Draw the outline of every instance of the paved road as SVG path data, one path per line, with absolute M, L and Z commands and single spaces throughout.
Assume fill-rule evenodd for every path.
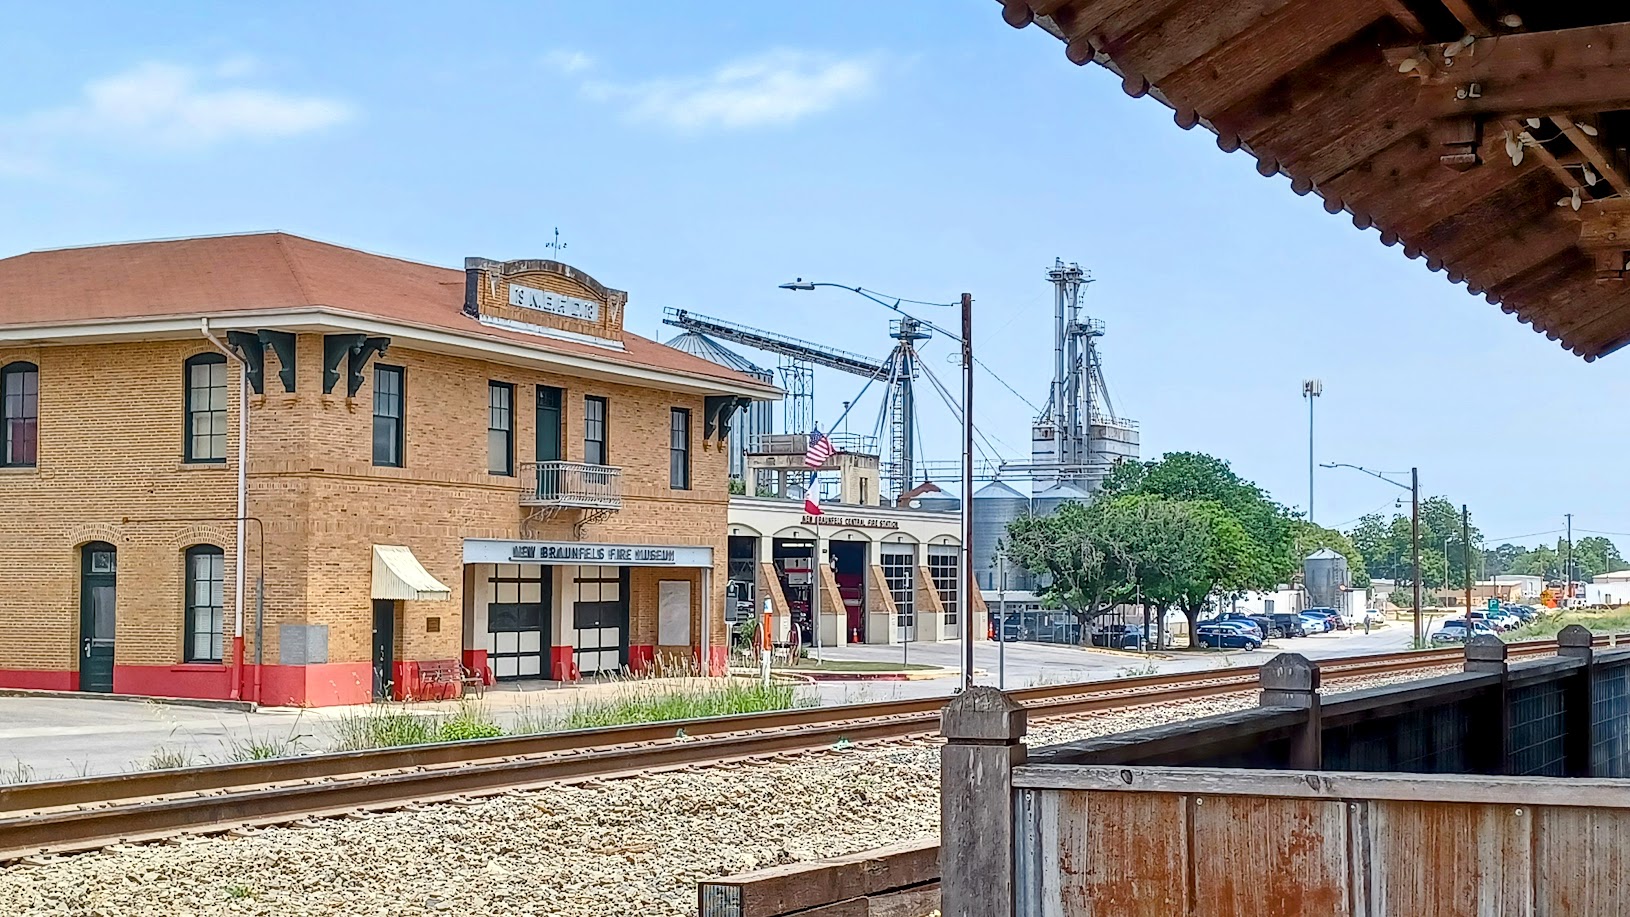
M 145 768 L 156 751 L 184 754 L 196 763 L 233 758 L 234 751 L 251 743 L 282 744 L 293 741 L 308 752 L 326 748 L 345 717 L 358 715 L 356 708 L 267 708 L 253 714 L 205 708 L 82 697 L 44 698 L 0 697 L 0 784 L 23 778 L 43 779 L 126 772 Z M 1006 687 L 1107 679 L 1153 671 L 1178 672 L 1257 664 L 1284 650 L 1316 658 L 1396 651 L 1408 646 L 1411 631 L 1405 625 L 1393 625 L 1370 634 L 1325 635 L 1280 641 L 1256 654 L 1233 651 L 1150 660 L 1135 655 L 1091 651 L 1074 647 L 1022 643 L 998 644 L 982 642 L 975 646 L 977 681 L 996 685 L 1000 653 L 1006 657 Z M 857 703 L 909 697 L 948 696 L 959 682 L 954 676 L 914 681 L 825 682 L 808 689 L 827 704 Z M 597 691 L 616 690 L 607 686 L 587 686 L 518 694 L 490 691 L 485 704 L 490 715 L 506 724 L 541 707 L 571 703 Z M 848 646 L 823 650 L 829 658 L 890 662 L 908 654 L 911 662 L 957 667 L 959 644 L 912 644 L 908 647 Z M 413 711 L 429 715 L 447 711 L 451 705 L 414 705 Z
M 1412 631 L 1408 625 L 1394 624 L 1367 633 L 1352 631 L 1273 641 L 1269 646 L 1252 653 L 1234 650 L 1178 655 L 1165 659 L 1145 658 L 1133 653 L 1114 653 L 1060 645 L 980 642 L 975 645 L 976 682 L 996 685 L 1003 667 L 999 658 L 1005 649 L 1005 687 L 1014 688 L 1104 679 L 1162 672 L 1184 672 L 1260 664 L 1281 652 L 1296 652 L 1313 659 L 1402 651 L 1410 646 Z M 914 643 L 907 646 L 850 645 L 822 650 L 827 658 L 863 661 L 902 661 L 955 668 L 960 665 L 960 643 Z M 850 684 L 825 684 L 821 688 L 822 701 L 833 704 L 862 691 L 865 701 L 950 694 L 958 680 L 951 678 L 905 682 L 869 682 L 860 687 Z

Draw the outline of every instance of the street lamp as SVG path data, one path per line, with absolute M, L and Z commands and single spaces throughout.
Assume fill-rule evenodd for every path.
M 1412 467 L 1409 486 L 1394 480 L 1377 471 L 1345 463 L 1322 463 L 1321 468 L 1348 468 L 1364 473 L 1411 492 L 1412 503 L 1411 526 L 1414 637 L 1415 645 L 1419 646 L 1422 639 L 1422 597 L 1419 536 L 1419 492 L 1418 469 Z
M 810 291 L 824 287 L 844 289 L 916 321 L 960 344 L 963 389 L 962 406 L 962 478 L 963 490 L 960 519 L 962 547 L 958 579 L 958 602 L 961 615 L 962 642 L 960 690 L 973 686 L 974 662 L 974 621 L 972 596 L 973 536 L 972 527 L 973 487 L 973 376 L 974 360 L 972 348 L 971 293 L 962 293 L 958 303 L 937 303 L 886 296 L 859 286 L 805 281 L 798 277 L 794 282 L 781 284 L 779 288 L 792 291 Z M 961 306 L 961 335 L 909 314 L 901 307 L 902 303 L 938 307 Z

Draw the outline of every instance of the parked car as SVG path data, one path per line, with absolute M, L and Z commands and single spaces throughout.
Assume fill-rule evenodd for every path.
M 1142 647 L 1141 625 L 1117 624 L 1106 624 L 1097 629 L 1090 635 L 1090 645 L 1106 648 L 1137 649 Z
M 1356 617 L 1356 622 L 1355 626 L 1362 626 L 1367 622 L 1372 626 L 1386 623 L 1386 616 L 1379 609 L 1365 609 L 1361 614 Z
M 1302 637 L 1308 634 L 1306 625 L 1302 618 L 1295 614 L 1287 613 L 1276 613 L 1270 616 L 1274 626 L 1277 636 L 1286 637 Z
M 1212 626 L 1230 628 L 1235 629 L 1252 637 L 1260 643 L 1265 641 L 1266 637 L 1259 625 L 1250 620 L 1242 619 L 1222 619 L 1214 622 Z
M 1251 634 L 1239 628 L 1229 626 L 1225 623 L 1201 625 L 1196 631 L 1196 638 L 1200 645 L 1210 648 L 1238 648 L 1250 651 L 1261 647 L 1261 641 Z
M 1444 621 L 1439 630 L 1430 635 L 1430 640 L 1434 643 L 1463 643 L 1467 641 L 1466 630 L 1467 625 L 1465 619 L 1451 619 Z M 1485 624 L 1478 622 L 1474 619 L 1472 626 L 1472 632 L 1474 636 L 1494 635 L 1494 631 Z
M 1282 635 L 1278 633 L 1271 616 L 1251 614 L 1239 612 L 1226 612 L 1216 618 L 1216 622 L 1235 621 L 1244 621 L 1253 624 L 1259 632 L 1263 640 Z
M 1332 629 L 1344 630 L 1349 628 L 1348 623 L 1336 609 L 1327 607 L 1316 607 L 1304 609 L 1303 614 L 1313 614 L 1328 618 L 1331 622 Z
M 1302 612 L 1297 616 L 1304 622 L 1304 626 L 1308 634 L 1316 634 L 1327 633 L 1334 629 L 1334 624 L 1330 619 L 1323 616 L 1306 612 Z

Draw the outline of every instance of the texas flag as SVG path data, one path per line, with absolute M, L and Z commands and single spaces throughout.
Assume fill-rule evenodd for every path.
M 820 516 L 824 514 L 822 509 L 818 503 L 814 494 L 810 491 L 806 491 L 804 506 L 804 510 L 805 514 L 813 516 Z

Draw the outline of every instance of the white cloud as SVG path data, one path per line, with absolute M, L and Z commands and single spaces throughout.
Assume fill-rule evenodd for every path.
M 331 99 L 227 84 L 254 71 L 255 65 L 251 58 L 233 58 L 205 71 L 169 63 L 149 62 L 84 85 L 80 98 L 70 105 L 25 116 L 11 133 L 32 139 L 37 146 L 49 146 L 69 138 L 94 137 L 141 146 L 167 148 L 195 148 L 243 138 L 257 139 L 293 136 L 319 130 L 351 119 L 355 115 L 350 105 Z
M 582 52 L 562 49 L 556 49 L 545 54 L 542 59 L 544 65 L 561 73 L 569 75 L 579 73 L 593 67 L 595 62 L 592 57 Z
M 654 122 L 689 132 L 714 127 L 732 129 L 792 123 L 807 116 L 823 112 L 871 92 L 878 74 L 878 62 L 869 58 L 844 58 L 793 50 L 778 50 L 724 64 L 705 76 L 662 78 L 631 84 L 600 82 L 586 84 L 584 90 L 591 98 L 624 104 L 627 116 L 636 121 Z

